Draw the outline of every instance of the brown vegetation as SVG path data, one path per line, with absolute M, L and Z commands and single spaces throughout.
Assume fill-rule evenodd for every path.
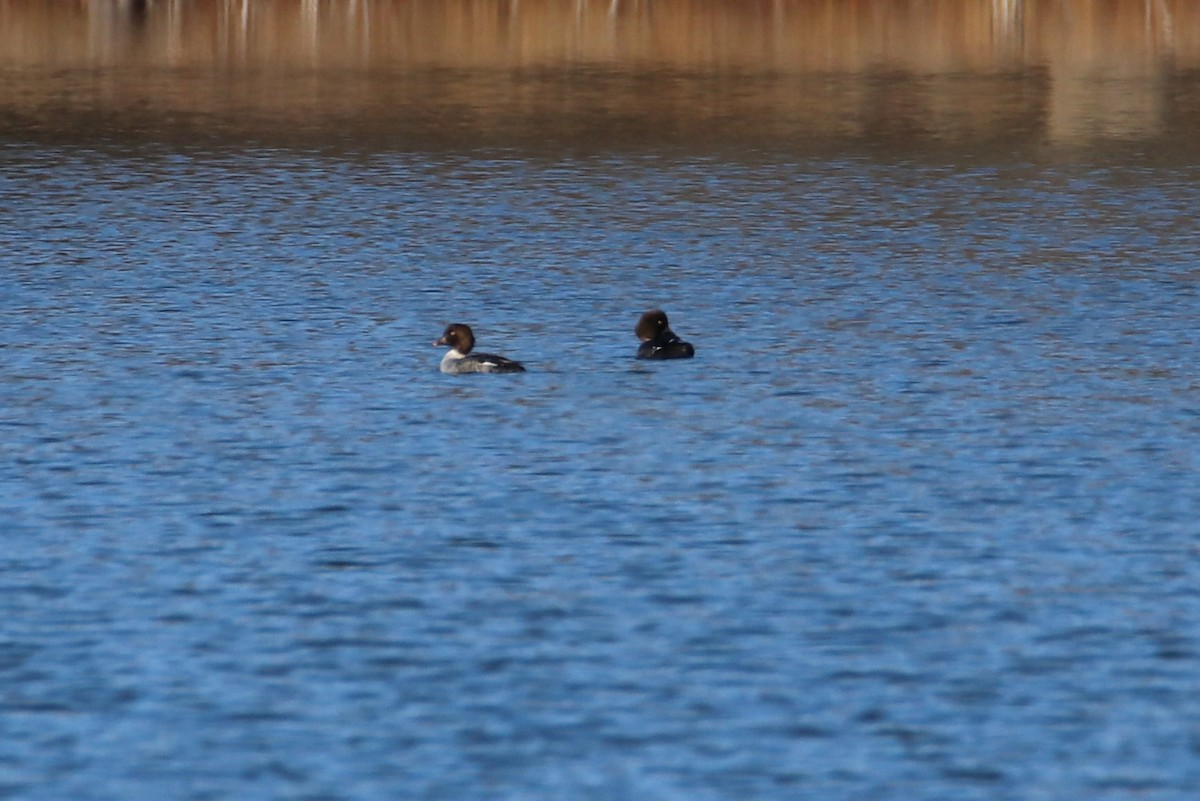
M 756 118 L 759 130 L 814 130 L 825 136 L 854 135 L 882 127 L 907 135 L 984 136 L 1005 116 L 1031 118 L 1052 140 L 1102 133 L 1139 137 L 1158 132 L 1163 114 L 1164 78 L 1200 68 L 1200 4 L 1183 0 L 569 0 L 0 0 L 0 108 L 20 118 L 51 109 L 112 114 L 138 108 L 233 118 L 346 120 L 405 105 L 417 116 L 442 117 L 460 128 L 529 125 L 587 126 L 582 110 L 656 126 L 700 125 L 735 118 Z M 582 75 L 565 85 L 535 78 L 564 72 Z M 980 90 L 979 80 L 993 81 L 1002 98 Z M 721 84 L 722 76 L 754 78 L 749 84 Z M 604 82 L 587 78 L 596 70 L 608 76 Z
M 1004 68 L 1013 64 L 1086 65 L 1091 68 L 1148 69 L 1163 58 L 1196 66 L 1200 61 L 1200 5 L 1186 0 L 865 0 L 361 0 L 79 0 L 0 0 L 0 49 L 8 63 L 58 64 L 132 62 L 169 66 L 304 63 L 329 65 L 430 64 L 490 68 L 571 63 L 657 64 L 683 69 L 717 69 L 859 71 L 876 68 L 934 72 Z

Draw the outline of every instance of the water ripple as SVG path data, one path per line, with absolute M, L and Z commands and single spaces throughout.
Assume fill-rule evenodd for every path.
M 93 151 L 9 148 L 0 247 L 7 284 L 0 321 L 0 500 L 7 540 L 0 562 L 1 794 L 24 798 L 293 796 L 520 797 L 1122 797 L 1187 798 L 1196 783 L 1197 548 L 1197 412 L 1196 171 L 1078 164 L 944 165 L 863 160 L 725 161 L 678 155 L 545 159 L 384 154 L 356 160 L 277 151 L 139 157 Z M 532 368 L 511 380 L 453 380 L 437 372 L 432 337 L 457 318 Z M 660 303 L 699 353 L 688 363 L 635 364 L 632 320 Z

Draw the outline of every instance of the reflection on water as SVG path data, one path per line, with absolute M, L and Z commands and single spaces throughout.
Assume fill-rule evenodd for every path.
M 835 4 L 810 0 L 763 2 L 530 0 L 503 2 L 449 0 L 254 3 L 243 1 L 46 3 L 0 0 L 0 133 L 24 139 L 73 120 L 93 135 L 256 137 L 272 141 L 337 142 L 348 125 L 359 127 L 387 147 L 428 147 L 431 142 L 513 144 L 548 141 L 789 143 L 837 145 L 848 140 L 923 142 L 1014 147 L 1120 141 L 1189 148 L 1200 119 L 1200 6 L 1178 0 L 1119 2 L 988 0 L 910 4 L 884 0 Z

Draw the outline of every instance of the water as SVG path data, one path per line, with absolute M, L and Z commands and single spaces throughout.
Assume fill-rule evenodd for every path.
M 844 139 L 740 119 L 658 129 L 662 116 L 579 109 L 545 122 L 500 101 L 514 129 L 452 121 L 448 140 L 372 98 L 377 115 L 347 123 L 340 113 L 248 132 L 218 109 L 178 127 L 130 109 L 51 120 L 16 110 L 0 131 L 0 799 L 690 798 L 1190 799 L 1200 781 L 1200 562 L 1198 550 L 1200 175 L 1184 109 L 1167 128 L 1061 142 L 1025 112 L 986 141 L 878 127 Z M 444 377 L 432 341 L 451 320 L 473 324 L 481 347 L 524 361 L 526 375 Z M 638 363 L 632 327 L 643 310 L 659 304 L 698 353 L 691 362 Z M 746 99 L 779 86 L 700 74 L 683 83 Z M 557 78 L 542 76 L 534 93 L 563 93 Z M 407 94 L 421 121 L 439 115 Z
M 855 160 L 746 164 L 668 156 L 561 160 L 397 154 L 343 160 L 283 151 L 149 156 L 10 146 L 5 155 L 3 560 L 4 790 L 13 798 L 290 797 L 1128 797 L 1184 798 L 1197 779 L 1197 341 L 1197 172 L 1083 165 L 963 167 Z M 528 375 L 456 379 L 440 375 L 431 342 L 450 319 L 472 321 L 483 344 L 525 360 Z M 638 364 L 631 327 L 641 309 L 661 302 L 699 352 L 691 363 Z

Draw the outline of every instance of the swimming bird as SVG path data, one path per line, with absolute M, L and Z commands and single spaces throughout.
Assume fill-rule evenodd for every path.
M 520 363 L 502 356 L 484 353 L 472 353 L 475 341 L 471 328 L 466 324 L 457 323 L 448 325 L 441 337 L 432 344 L 436 346 L 451 346 L 440 362 L 440 372 L 448 374 L 485 373 L 504 373 L 525 372 L 524 366 Z
M 660 309 L 652 309 L 643 314 L 637 324 L 635 332 L 641 342 L 637 352 L 637 358 L 658 360 L 669 359 L 690 358 L 694 356 L 695 349 L 690 343 L 683 341 L 670 329 L 667 315 Z

